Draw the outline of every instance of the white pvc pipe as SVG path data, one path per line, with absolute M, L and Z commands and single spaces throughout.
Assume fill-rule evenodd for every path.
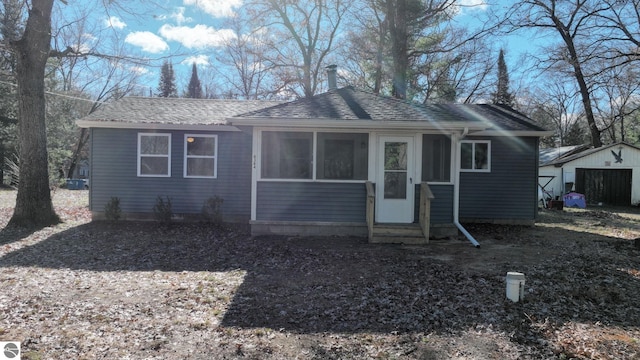
M 478 247 L 479 249 L 480 245 L 470 233 L 456 220 L 454 223 L 456 226 L 465 236 L 477 249 Z
M 459 140 L 465 137 L 468 133 L 468 128 L 465 128 L 463 132 L 460 137 L 456 139 L 455 144 L 456 144 L 454 153 L 455 159 L 454 161 L 455 165 L 455 174 L 454 197 L 454 220 L 454 224 L 477 249 L 481 246 L 475 239 L 459 222 L 459 203 L 460 171 L 460 154 L 458 154 L 459 144 Z

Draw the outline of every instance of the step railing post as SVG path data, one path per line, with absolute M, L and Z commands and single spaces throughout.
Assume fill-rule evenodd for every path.
M 366 219 L 368 230 L 368 239 L 370 243 L 373 238 L 374 219 L 375 213 L 375 193 L 373 183 L 369 181 L 365 182 L 366 190 Z
M 420 197 L 419 220 L 420 225 L 423 234 L 425 238 L 425 243 L 429 243 L 430 225 L 430 210 L 431 201 L 434 197 L 427 183 L 423 181 L 420 185 Z

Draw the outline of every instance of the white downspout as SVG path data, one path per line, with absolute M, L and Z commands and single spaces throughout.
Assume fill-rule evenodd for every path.
M 481 246 L 475 239 L 459 222 L 459 218 L 460 178 L 460 156 L 459 152 L 460 146 L 460 142 L 468 133 L 468 128 L 465 127 L 464 131 L 460 136 L 456 136 L 455 147 L 455 161 L 454 159 L 455 166 L 454 197 L 453 210 L 454 214 L 454 218 L 453 223 L 477 249 Z

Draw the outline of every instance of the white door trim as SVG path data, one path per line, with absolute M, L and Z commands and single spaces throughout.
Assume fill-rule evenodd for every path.
M 416 156 L 415 152 L 416 142 L 414 135 L 407 135 L 379 134 L 376 140 L 377 149 L 376 164 L 376 209 L 375 214 L 376 222 L 383 223 L 413 223 L 414 219 L 415 187 L 416 180 L 415 173 L 416 161 L 415 163 Z M 385 151 L 387 143 L 396 143 L 407 144 L 403 155 L 407 158 L 401 161 L 402 164 L 396 169 L 385 169 Z M 404 192 L 403 194 L 402 184 L 397 184 L 396 193 L 390 192 L 385 187 L 385 178 L 390 181 L 392 179 L 401 180 L 404 184 Z

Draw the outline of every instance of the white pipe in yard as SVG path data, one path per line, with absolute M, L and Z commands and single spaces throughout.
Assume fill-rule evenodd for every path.
M 465 236 L 476 248 L 480 248 L 480 245 L 470 233 L 456 220 L 454 223 L 456 226 Z
M 459 140 L 463 139 L 468 133 L 468 128 L 465 128 L 463 132 L 459 138 L 457 138 L 456 142 L 455 167 L 455 173 L 454 196 L 454 220 L 454 224 L 477 249 L 481 246 L 475 239 L 459 222 L 459 206 L 460 168 L 460 156 L 457 152 L 457 149 L 459 149 Z

